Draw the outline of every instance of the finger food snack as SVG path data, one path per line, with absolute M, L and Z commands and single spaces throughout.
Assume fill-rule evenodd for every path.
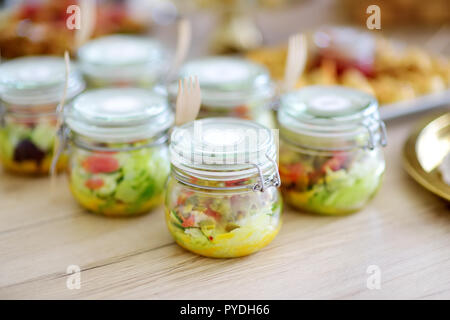
M 347 88 L 334 86 L 310 86 L 282 96 L 278 117 L 281 141 L 280 154 L 280 170 L 283 198 L 290 205 L 300 210 L 320 214 L 339 215 L 359 210 L 371 199 L 380 186 L 385 167 L 382 148 L 386 143 L 384 125 L 378 116 L 378 104 L 374 98 L 362 92 Z
M 64 59 L 58 57 L 44 56 L 15 59 L 0 65 L 0 96 L 3 105 L 0 109 L 0 158 L 4 168 L 17 173 L 32 174 L 48 174 L 53 152 L 54 141 L 56 134 L 56 109 L 63 94 L 65 82 L 65 64 Z M 82 91 L 85 86 L 80 74 L 74 69 L 69 76 L 67 98 L 72 99 Z M 66 160 L 64 154 L 60 159 L 57 169 L 64 169 Z
M 75 99 L 66 116 L 65 120 L 70 149 L 69 181 L 72 193 L 81 205 L 92 212 L 113 216 L 127 216 L 145 213 L 162 201 L 166 181 L 169 171 L 169 163 L 166 143 L 168 130 L 173 122 L 173 115 L 164 97 L 144 89 L 132 88 L 100 89 L 87 92 Z
M 170 148 L 172 168 L 166 195 L 166 219 L 169 231 L 180 246 L 195 253 L 208 257 L 225 258 L 244 256 L 260 250 L 274 239 L 281 226 L 281 199 L 278 193 L 279 179 L 276 161 L 276 149 L 274 139 L 270 130 L 251 121 L 227 118 L 209 118 L 189 123 L 175 129 L 172 134 Z

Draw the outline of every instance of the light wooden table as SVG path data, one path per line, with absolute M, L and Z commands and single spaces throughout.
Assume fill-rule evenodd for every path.
M 424 190 L 405 174 L 401 165 L 401 147 L 418 116 L 388 123 L 389 146 L 386 150 L 387 170 L 384 183 L 378 195 L 362 212 L 344 217 L 318 217 L 285 210 L 282 230 L 272 244 L 255 254 L 244 258 L 223 260 L 204 258 L 185 251 L 174 243 L 166 228 L 161 208 L 145 216 L 128 219 L 109 219 L 87 213 L 80 209 L 69 193 L 64 176 L 59 178 L 58 200 L 49 199 L 49 179 L 27 179 L 0 174 L 0 298 L 82 298 L 217 299 L 368 298 L 450 298 L 450 212 L 448 204 Z M 66 267 L 77 264 L 81 269 L 81 290 L 69 290 L 66 286 Z M 369 265 L 378 265 L 381 273 L 381 290 L 368 290 L 366 283 L 369 276 L 366 272 Z
M 423 189 L 407 176 L 401 166 L 401 149 L 407 136 L 421 116 L 415 116 L 388 123 L 389 145 L 386 150 L 387 170 L 383 185 L 375 199 L 362 212 L 344 217 L 318 217 L 285 210 L 283 227 L 278 237 L 267 247 L 255 254 L 245 258 L 222 260 L 204 258 L 187 252 L 176 245 L 167 231 L 161 208 L 143 217 L 128 219 L 108 219 L 84 212 L 71 197 L 64 177 L 60 177 L 58 200 L 49 199 L 49 179 L 26 179 L 0 173 L 0 298 L 115 298 L 176 299 L 244 299 L 357 298 L 450 298 L 450 212 L 448 204 Z M 316 8 L 306 7 L 304 19 L 291 10 L 284 15 L 278 13 L 266 15 L 267 24 L 264 33 L 273 42 L 280 42 L 292 29 L 319 24 Z M 78 265 L 81 269 L 81 289 L 68 290 L 66 270 L 69 265 Z M 381 289 L 372 291 L 367 288 L 367 268 L 372 265 L 378 266 L 381 274 Z M 203 28 L 198 28 L 194 41 L 204 41 Z M 194 47 L 194 55 L 204 49 Z M 266 30 L 276 25 L 278 29 Z M 282 18 L 285 23 L 276 24 Z M 331 11 L 319 10 L 322 14 Z M 199 23 L 195 18 L 194 28 Z

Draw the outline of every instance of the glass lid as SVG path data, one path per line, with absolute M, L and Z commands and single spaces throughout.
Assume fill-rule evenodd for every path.
M 366 144 L 368 138 L 372 136 L 376 137 L 382 123 L 379 119 L 377 100 L 372 96 L 354 89 L 338 86 L 311 86 L 283 95 L 281 98 L 278 119 L 282 136 L 290 140 L 297 141 L 301 140 L 301 145 L 320 144 L 327 146 L 335 146 L 359 143 Z
M 274 86 L 270 78 L 268 70 L 262 66 L 241 58 L 221 57 L 207 57 L 186 63 L 181 69 L 179 73 L 179 78 L 183 78 L 191 76 L 198 76 L 202 92 L 202 99 L 205 104 L 209 106 L 226 107 L 232 107 L 246 102 L 246 100 L 250 99 L 271 97 L 274 93 Z M 169 86 L 169 93 L 173 96 L 177 95 L 178 83 L 174 82 Z
M 146 63 L 150 61 L 157 61 L 162 58 L 164 49 L 160 43 L 151 39 L 143 37 L 126 35 L 113 35 L 109 36 L 106 36 L 90 41 L 80 48 L 78 52 L 79 58 L 84 62 L 100 65 L 115 66 L 119 65 L 121 66 Z
M 81 135 L 102 141 L 113 141 L 128 142 L 134 140 L 148 139 L 160 133 L 164 132 L 171 127 L 174 119 L 173 115 L 168 105 L 166 97 L 154 92 L 143 89 L 135 88 L 111 88 L 88 91 L 76 98 L 71 106 L 66 113 L 66 122 L 70 129 Z
M 112 35 L 102 37 L 91 41 L 82 46 L 78 51 L 78 56 L 81 62 L 82 71 L 90 75 L 101 77 L 133 77 L 145 73 L 160 72 L 169 66 L 168 52 L 158 41 L 145 37 L 126 35 Z
M 263 170 L 273 169 L 273 160 L 276 160 L 276 145 L 271 130 L 261 125 L 251 121 L 231 118 L 208 118 L 189 123 L 175 129 L 172 134 L 170 148 L 172 165 L 193 172 L 208 171 L 212 176 L 214 171 L 221 175 L 227 172 L 234 175 L 237 171 L 244 170 L 254 171 L 257 166 Z
M 65 83 L 65 62 L 63 58 L 51 56 L 39 56 L 37 57 L 28 57 L 15 59 L 4 63 L 0 65 L 0 91 L 3 100 L 10 103 L 29 105 L 33 105 L 51 103 L 58 103 L 62 96 Z M 67 94 L 69 100 L 83 90 L 85 86 L 77 69 L 72 66 L 69 78 L 68 90 Z
M 330 119 L 342 121 L 346 121 L 352 119 L 359 119 L 376 111 L 378 107 L 377 103 L 374 97 L 361 91 L 339 86 L 310 86 L 287 94 L 282 97 L 281 104 L 282 111 L 288 113 L 296 119 L 302 119 L 319 122 L 327 121 L 325 119 Z

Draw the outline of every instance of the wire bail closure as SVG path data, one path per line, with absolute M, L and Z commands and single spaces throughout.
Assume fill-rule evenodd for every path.
M 256 192 L 257 191 L 263 192 L 269 187 L 273 186 L 277 188 L 281 185 L 281 179 L 279 173 L 278 166 L 275 160 L 271 158 L 266 154 L 266 158 L 272 163 L 276 170 L 274 175 L 273 175 L 267 179 L 264 179 L 264 178 L 261 167 L 260 166 L 256 164 L 251 164 L 257 169 L 259 178 L 259 182 L 255 184 L 252 186 L 252 190 Z
M 3 127 L 6 125 L 5 117 L 6 113 L 6 108 L 4 106 L 0 106 L 0 126 Z
M 51 163 L 50 172 L 56 172 L 56 166 L 59 160 L 59 159 L 66 148 L 69 134 L 70 131 L 68 127 L 63 124 L 62 124 L 58 130 L 57 129 L 56 138 L 60 140 L 59 141 L 58 150 L 55 150 L 55 154 L 53 158 Z
M 386 147 L 387 145 L 387 133 L 386 126 L 384 122 L 385 121 L 379 120 L 381 139 L 380 138 L 380 143 L 382 147 Z
M 384 122 L 380 119 L 373 119 L 378 122 L 378 131 L 380 135 L 380 144 L 383 148 L 387 146 L 387 137 L 386 126 Z M 368 124 L 364 124 L 364 126 L 367 130 L 369 135 L 368 146 L 369 150 L 374 150 L 376 146 L 375 136 L 370 127 Z

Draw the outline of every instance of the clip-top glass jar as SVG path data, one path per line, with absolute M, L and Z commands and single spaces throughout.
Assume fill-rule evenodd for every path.
M 80 61 L 80 66 L 89 86 L 94 88 L 105 87 L 137 87 L 150 88 L 154 86 L 168 70 L 170 61 L 168 52 L 159 42 L 145 37 L 126 35 L 109 35 L 91 41 L 82 46 L 78 51 L 78 57 Z
M 0 158 L 4 168 L 9 171 L 26 174 L 48 174 L 53 156 L 54 141 L 56 134 L 56 110 L 63 94 L 65 83 L 65 62 L 63 58 L 46 56 L 13 59 L 0 65 L 0 94 L 2 102 L 0 109 Z M 67 100 L 71 99 L 84 90 L 84 83 L 80 75 L 76 70 L 72 70 L 69 77 L 67 92 Z M 64 154 L 58 163 L 57 169 L 64 169 L 67 158 Z
M 228 118 L 210 118 L 192 122 L 177 128 L 172 132 L 170 150 L 172 169 L 166 196 L 166 221 L 170 232 L 178 244 L 188 250 L 204 256 L 222 258 L 245 256 L 257 251 L 272 241 L 280 229 L 282 204 L 277 188 L 280 182 L 276 160 L 277 151 L 272 132 L 267 128 L 252 121 Z
M 379 119 L 378 104 L 373 97 L 357 90 L 336 86 L 310 86 L 282 96 L 278 117 L 281 141 L 280 152 L 280 173 L 282 181 L 282 191 L 284 200 L 292 206 L 302 210 L 315 213 L 335 215 L 350 213 L 361 209 L 375 193 L 380 185 L 385 168 L 385 163 L 382 148 L 386 143 L 386 135 L 384 123 Z
M 179 73 L 180 79 L 192 76 L 198 76 L 202 92 L 202 104 L 198 118 L 219 117 L 234 117 L 251 120 L 255 121 L 269 127 L 273 127 L 275 121 L 273 113 L 271 109 L 271 103 L 275 93 L 275 87 L 270 77 L 268 70 L 262 66 L 241 58 L 221 57 L 209 57 L 191 61 L 185 64 L 181 69 Z M 170 85 L 168 90 L 171 101 L 175 103 L 178 87 L 178 83 L 175 82 Z
M 163 201 L 165 184 L 170 170 L 170 164 L 168 159 L 167 134 L 174 120 L 173 114 L 168 105 L 166 98 L 144 89 L 132 88 L 119 88 L 117 89 L 100 89 L 84 93 L 75 99 L 65 116 L 64 135 L 69 140 L 70 170 L 70 187 L 74 196 L 82 206 L 93 212 L 114 216 L 126 216 L 144 213 Z

